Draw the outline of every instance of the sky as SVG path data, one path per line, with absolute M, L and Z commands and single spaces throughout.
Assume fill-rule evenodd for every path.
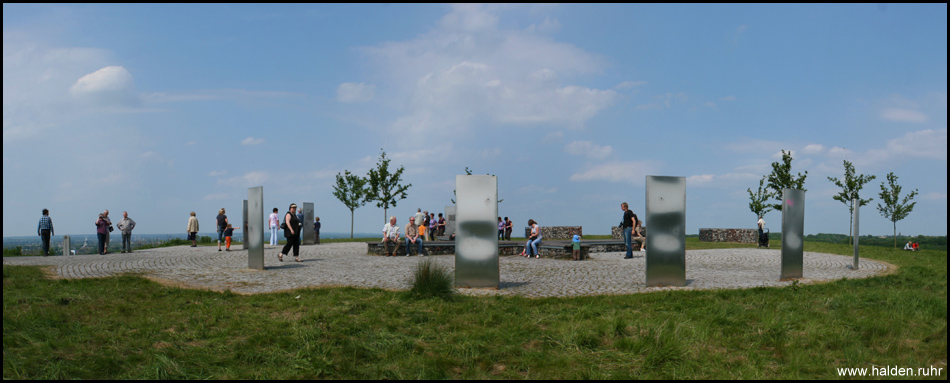
M 62 5 L 3 4 L 3 236 L 35 235 L 42 208 L 49 208 L 57 234 L 93 234 L 97 214 L 108 208 L 114 221 L 126 210 L 142 234 L 183 233 L 192 210 L 207 233 L 220 207 L 237 223 L 249 187 L 263 186 L 265 214 L 275 207 L 284 213 L 290 203 L 313 202 L 325 232 L 350 232 L 350 211 L 332 195 L 336 175 L 347 170 L 362 175 L 376 165 L 382 151 L 402 173 L 409 195 L 388 211 L 404 225 L 417 208 L 439 213 L 452 202 L 455 178 L 466 170 L 498 176 L 499 212 L 521 226 L 532 218 L 542 226 L 581 225 L 587 234 L 606 234 L 622 220 L 622 201 L 643 218 L 647 175 L 687 177 L 687 235 L 705 228 L 756 228 L 748 194 L 785 150 L 793 153 L 792 172 L 806 172 L 805 233 L 849 233 L 849 207 L 831 198 L 840 191 L 827 177 L 843 178 L 845 159 L 853 163 L 857 173 L 877 176 L 860 194 L 875 199 L 861 210 L 861 234 L 891 235 L 893 224 L 876 210 L 881 184 L 892 171 L 904 191 L 918 190 L 914 211 L 896 227 L 904 235 L 947 235 L 947 4 L 752 5 L 436 5 L 273 5 Z M 355 232 L 382 232 L 385 212 L 371 203 L 355 210 Z M 764 219 L 771 231 L 781 231 L 781 212 L 769 212 Z

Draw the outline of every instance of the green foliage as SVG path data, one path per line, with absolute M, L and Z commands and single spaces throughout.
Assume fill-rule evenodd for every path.
M 793 176 L 791 172 L 791 162 L 793 159 L 790 151 L 782 150 L 782 163 L 776 162 L 772 162 L 772 173 L 767 176 L 767 187 L 770 195 L 779 203 L 771 205 L 772 209 L 778 211 L 782 211 L 782 203 L 783 189 L 796 189 L 806 191 L 804 184 L 808 171 L 804 175 L 798 172 L 797 176 Z
M 915 189 L 902 199 L 900 198 L 901 186 L 897 184 L 898 177 L 891 171 L 887 176 L 888 183 L 887 187 L 883 182 L 880 186 L 881 190 L 879 197 L 884 204 L 878 204 L 877 207 L 882 216 L 891 221 L 893 225 L 894 243 L 894 248 L 897 248 L 896 232 L 896 222 L 902 220 L 907 217 L 914 207 L 917 202 L 910 202 L 917 194 L 919 190 Z
M 750 197 L 750 201 L 749 208 L 757 217 L 761 217 L 774 209 L 774 207 L 766 202 L 772 197 L 768 190 L 764 185 L 767 178 L 768 177 L 764 176 L 759 182 L 758 190 L 754 193 L 751 190 L 751 188 L 747 189 Z
M 903 236 L 899 235 L 896 237 L 897 243 L 916 242 L 920 244 L 921 249 L 947 251 L 947 236 Z M 849 236 L 838 234 L 818 233 L 804 236 L 806 241 L 840 244 L 848 244 Z M 890 238 L 884 238 L 868 235 L 860 236 L 860 244 L 862 248 L 869 246 L 879 246 L 892 248 L 894 239 Z
M 200 236 L 197 241 L 198 243 L 207 244 L 211 244 L 213 240 L 212 237 L 208 236 Z
M 389 206 L 395 207 L 398 201 L 407 197 L 406 191 L 412 184 L 400 185 L 402 173 L 404 172 L 404 167 L 400 166 L 396 171 L 391 173 L 389 170 L 389 165 L 391 160 L 386 158 L 386 153 L 381 149 L 382 153 L 376 168 L 369 170 L 368 177 L 368 184 L 370 201 L 377 201 L 377 207 L 384 207 L 384 220 L 386 220 Z
M 860 199 L 860 191 L 865 184 L 875 179 L 874 175 L 867 176 L 862 174 L 855 177 L 855 172 L 854 167 L 851 162 L 844 160 L 843 162 L 845 170 L 844 180 L 842 181 L 832 177 L 827 177 L 827 179 L 843 190 L 838 194 L 832 197 L 833 199 L 843 203 L 849 207 L 850 222 L 849 231 L 849 236 L 852 235 L 853 225 L 854 199 L 858 199 L 859 206 L 865 206 L 873 199 Z
M 346 170 L 345 175 L 337 174 L 333 194 L 339 200 L 351 211 L 351 238 L 353 238 L 354 210 L 364 205 L 371 199 L 367 185 L 368 181 L 366 178 L 355 175 Z
M 446 299 L 450 298 L 454 295 L 453 280 L 452 275 L 446 267 L 434 262 L 429 258 L 425 258 L 417 264 L 417 267 L 413 274 L 413 280 L 410 291 L 411 294 L 417 297 L 428 298 L 432 297 Z
M 21 246 L 17 246 L 14 248 L 4 248 L 3 251 L 3 255 L 4 257 L 9 256 L 20 256 L 24 255 Z

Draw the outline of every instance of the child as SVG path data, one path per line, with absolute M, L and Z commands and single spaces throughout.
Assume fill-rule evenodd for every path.
M 580 237 L 579 235 L 575 235 L 574 234 L 572 243 L 573 247 L 573 260 L 578 261 L 576 260 L 581 260 L 580 249 Z
M 232 235 L 234 230 L 236 229 L 240 229 L 240 227 L 236 228 L 232 228 L 232 224 L 228 224 L 226 229 L 224 233 L 225 237 L 226 247 L 225 251 L 230 251 L 230 247 L 232 240 Z

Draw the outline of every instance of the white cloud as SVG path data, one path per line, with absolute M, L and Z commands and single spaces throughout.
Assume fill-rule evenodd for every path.
M 824 152 L 825 148 L 823 145 L 819 144 L 808 144 L 802 151 L 807 154 L 818 154 Z
M 928 117 L 924 113 L 914 110 L 898 108 L 886 108 L 881 113 L 881 117 L 887 120 L 901 122 L 923 123 L 928 121 Z
M 337 91 L 337 100 L 341 102 L 364 102 L 371 101 L 375 95 L 375 84 L 356 83 L 348 82 L 339 85 Z
M 93 102 L 103 106 L 120 105 L 127 105 L 138 101 L 135 94 L 132 75 L 122 66 L 108 66 L 79 78 L 70 88 L 70 93 L 80 99 Z
M 541 144 L 550 144 L 559 142 L 563 141 L 564 135 L 562 131 L 555 131 L 557 132 L 552 132 L 545 135 L 545 137 L 541 139 Z
M 720 101 L 728 102 L 732 102 L 736 100 L 736 97 L 731 95 L 729 96 L 727 96 L 720 98 Z
M 922 200 L 945 201 L 947 200 L 947 193 L 945 192 L 928 192 L 930 193 L 923 194 L 920 196 Z
M 564 151 L 572 155 L 582 155 L 592 159 L 603 159 L 609 156 L 612 152 L 612 146 L 603 146 L 597 145 L 589 141 L 574 141 L 564 146 Z
M 225 200 L 229 199 L 229 194 L 225 193 L 212 193 L 214 194 L 209 194 L 204 197 L 203 200 Z
M 625 81 L 615 86 L 614 89 L 621 90 L 625 90 L 630 89 L 641 86 L 645 85 L 648 83 L 645 81 Z
M 656 173 L 658 166 L 649 161 L 631 161 L 625 162 L 614 161 L 606 163 L 592 166 L 584 172 L 573 174 L 568 180 L 577 182 L 588 181 L 598 181 L 621 182 L 639 185 L 643 183 L 646 175 L 650 175 Z
M 266 172 L 256 171 L 252 171 L 240 176 L 233 177 L 226 179 L 218 180 L 218 184 L 235 187 L 251 187 L 260 186 L 270 178 Z
M 890 158 L 911 157 L 918 157 L 942 160 L 947 161 L 947 128 L 936 130 L 926 130 L 908 133 L 901 137 L 894 139 L 888 141 L 886 149 L 883 149 L 885 156 Z
M 215 177 L 222 176 L 228 173 L 227 172 L 226 170 L 224 171 L 211 171 L 208 175 L 212 177 Z
M 381 88 L 387 89 L 386 102 L 394 105 L 403 114 L 390 127 L 398 134 L 422 134 L 427 139 L 444 139 L 434 136 L 451 134 L 455 136 L 473 126 L 482 126 L 498 123 L 517 126 L 542 125 L 556 128 L 581 128 L 585 122 L 615 102 L 618 96 L 617 91 L 592 88 L 569 84 L 575 76 L 600 72 L 606 66 L 605 60 L 570 44 L 557 42 L 543 35 L 498 27 L 498 7 L 474 5 L 456 5 L 432 31 L 407 41 L 385 43 L 361 50 L 382 72 Z
M 260 138 L 248 137 L 241 141 L 241 144 L 246 146 L 257 145 L 264 143 L 266 141 L 264 138 Z

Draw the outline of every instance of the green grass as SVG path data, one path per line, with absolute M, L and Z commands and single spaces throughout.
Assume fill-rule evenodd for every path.
M 531 299 L 516 297 L 417 298 L 405 291 L 349 288 L 307 289 L 249 296 L 166 287 L 136 276 L 78 280 L 49 280 L 38 268 L 3 266 L 3 378 L 10 379 L 279 379 L 339 378 L 344 379 L 673 379 L 838 379 L 835 368 L 883 366 L 944 368 L 939 379 L 946 379 L 947 339 L 947 252 L 929 251 L 909 253 L 882 247 L 862 247 L 862 256 L 899 265 L 897 273 L 881 277 L 781 288 L 711 291 L 678 291 L 618 296 Z M 825 243 L 806 243 L 805 250 L 851 255 L 850 246 Z

